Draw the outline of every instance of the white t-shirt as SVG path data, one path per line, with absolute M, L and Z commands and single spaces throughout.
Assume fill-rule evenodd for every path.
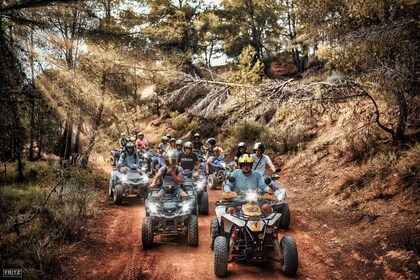
M 266 166 L 272 162 L 269 156 L 264 154 L 263 153 L 262 158 L 258 158 L 255 154 L 252 154 L 253 160 L 254 161 L 253 166 L 253 170 L 257 171 L 261 174 L 264 175 L 266 170 Z

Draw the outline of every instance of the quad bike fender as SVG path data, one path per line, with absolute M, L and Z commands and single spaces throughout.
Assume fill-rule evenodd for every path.
M 232 226 L 235 225 L 239 227 L 244 227 L 245 225 L 245 221 L 244 221 L 229 214 L 224 214 L 222 217 L 223 222 L 224 230 L 226 233 L 230 233 Z
M 221 224 L 221 220 L 223 215 L 226 214 L 226 206 L 222 205 L 223 206 L 216 206 L 215 210 L 219 225 Z
M 276 222 L 280 219 L 281 215 L 280 213 L 273 212 L 269 214 L 270 215 L 266 217 L 265 222 L 268 226 L 274 226 Z

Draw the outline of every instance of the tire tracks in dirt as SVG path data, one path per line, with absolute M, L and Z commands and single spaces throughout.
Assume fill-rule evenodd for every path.
M 106 197 L 107 189 L 107 183 L 101 196 L 102 206 L 101 212 L 90 227 L 87 237 L 84 241 L 76 245 L 76 249 L 70 252 L 63 267 L 64 275 L 59 279 L 198 279 L 217 279 L 213 271 L 213 253 L 210 247 L 210 220 L 216 217 L 214 213 L 215 202 L 221 198 L 222 193 L 220 189 L 214 190 L 209 190 L 209 215 L 199 215 L 199 247 L 189 247 L 186 238 L 179 237 L 163 240 L 159 238 L 155 238 L 157 245 L 147 251 L 143 250 L 141 242 L 141 225 L 142 219 L 145 215 L 144 202 L 135 197 L 126 199 L 122 206 L 114 205 L 111 198 Z M 294 209 L 294 199 L 300 199 L 289 193 L 288 201 L 291 211 L 291 226 L 289 230 L 280 232 L 280 235 L 289 235 L 295 238 L 297 243 L 299 256 L 299 266 L 298 273 L 295 279 L 344 279 L 338 263 L 333 257 L 336 253 L 335 249 L 317 236 L 312 236 L 311 232 L 319 228 L 318 224 L 310 218 L 306 209 Z M 262 264 L 229 263 L 227 279 L 289 279 L 280 272 L 280 264 L 272 261 Z

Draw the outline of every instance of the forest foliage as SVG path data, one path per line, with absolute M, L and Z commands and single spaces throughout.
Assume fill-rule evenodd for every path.
M 314 122 L 313 113 L 326 111 L 320 101 L 339 105 L 358 97 L 370 103 L 371 112 L 356 114 L 356 119 L 376 128 L 384 134 L 376 139 L 402 150 L 410 145 L 416 149 L 401 154 L 411 172 L 419 173 L 410 153 L 417 154 L 420 123 L 418 66 L 420 62 L 419 22 L 420 6 L 416 0 L 221 0 L 217 1 L 187 0 L 1 0 L 0 5 L 0 148 L 0 182 L 31 180 L 30 164 L 53 154 L 60 158 L 61 177 L 68 166 L 83 154 L 82 166 L 88 168 L 90 149 L 104 137 L 116 138 L 120 132 L 134 133 L 137 121 L 152 114 L 172 116 L 172 125 L 183 135 L 198 130 L 208 136 L 219 133 L 229 141 L 244 140 L 251 141 L 259 137 L 280 140 L 271 142 L 270 147 L 275 152 L 294 151 L 299 143 L 312 136 L 309 128 Z M 145 100 L 139 93 L 148 85 L 157 85 L 153 96 Z M 7 178 L 11 168 L 18 170 L 16 178 Z M 51 213 L 57 229 L 70 232 L 74 229 L 63 229 Z M 296 126 L 290 120 L 305 117 L 305 121 Z M 35 270 L 34 275 L 40 274 L 43 268 L 42 263 Z M 0 196 L 5 204 L 7 193 Z M 264 128 L 270 122 L 277 126 Z M 353 151 L 357 155 L 367 150 Z M 9 218 L 18 214 L 8 212 Z M 57 238 L 67 239 L 65 233 Z M 26 204 L 20 209 L 28 210 Z M 42 223 L 32 227 L 46 226 Z M 29 190 L 29 195 L 38 185 Z

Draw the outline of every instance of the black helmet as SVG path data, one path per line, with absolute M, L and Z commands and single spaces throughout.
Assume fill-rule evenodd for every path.
M 164 136 L 160 139 L 162 139 L 162 141 L 168 141 L 168 137 L 166 136 Z
M 193 149 L 193 145 L 192 142 L 188 141 L 187 143 L 186 141 L 183 147 L 185 152 L 186 147 L 187 148 Z
M 178 140 L 176 140 L 175 145 L 179 145 L 182 146 L 183 145 L 183 141 L 180 139 Z
M 210 138 L 205 142 L 213 146 L 216 144 L 216 139 L 214 138 Z
M 176 139 L 174 138 L 170 138 L 170 141 L 168 142 L 176 142 Z
M 246 147 L 247 148 L 245 143 L 244 142 L 240 142 L 237 147 L 238 151 L 239 151 L 240 148 L 245 148 L 246 151 Z
M 170 165 L 175 165 L 177 160 L 176 156 L 172 153 L 168 154 L 165 157 L 165 162 L 167 166 Z
M 254 151 L 258 149 L 261 150 L 261 153 L 264 153 L 265 149 L 265 148 L 264 144 L 263 144 L 259 142 L 258 142 L 254 144 L 253 149 L 254 153 L 256 152 Z

